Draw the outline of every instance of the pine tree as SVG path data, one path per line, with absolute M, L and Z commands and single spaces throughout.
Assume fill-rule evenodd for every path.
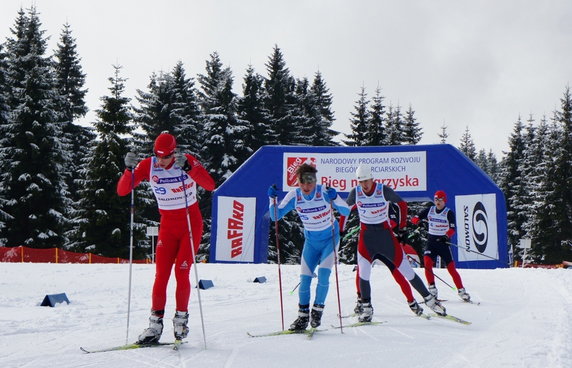
M 0 45 L 0 147 L 3 147 L 7 145 L 6 130 L 8 127 L 9 122 L 8 121 L 9 107 L 6 100 L 7 94 L 6 76 L 7 68 L 7 56 L 4 52 L 2 43 Z M 0 189 L 0 246 L 5 246 L 6 240 L 2 235 L 6 226 L 6 221 L 14 218 L 11 215 L 4 211 L 5 204 L 8 199 L 4 197 L 5 193 Z M 3 163 L 7 162 L 4 157 L 5 151 L 0 148 L 0 167 L 4 170 L 2 162 Z
M 320 120 L 319 125 L 320 127 L 315 145 L 328 146 L 333 146 L 338 144 L 334 142 L 334 138 L 340 133 L 332 129 L 332 126 L 335 119 L 334 114 L 331 108 L 332 106 L 333 98 L 320 72 L 316 72 L 311 88 L 312 95 L 315 100 L 316 107 L 319 112 Z
M 404 122 L 404 139 L 403 143 L 406 144 L 416 145 L 421 139 L 423 134 L 420 124 L 417 120 L 415 116 L 415 112 L 410 105 L 405 115 Z
M 569 87 L 567 87 L 561 100 L 561 110 L 554 112 L 554 122 L 557 126 L 554 130 L 560 133 L 554 140 L 557 144 L 553 148 L 552 162 L 547 168 L 543 185 L 544 193 L 545 214 L 540 222 L 542 229 L 542 237 L 540 241 L 540 248 L 534 251 L 542 254 L 546 263 L 559 263 L 564 259 L 572 257 L 572 169 L 572 98 Z
M 60 116 L 56 110 L 59 103 L 59 95 L 55 86 L 51 60 L 45 56 L 46 48 L 46 41 L 36 9 L 32 6 L 27 15 L 20 9 L 12 37 L 7 42 L 6 84 L 9 96 L 7 104 L 11 112 L 8 122 L 2 126 L 3 143 L 1 149 L 2 167 L 0 196 L 3 210 L 12 216 L 7 222 L 0 238 L 5 239 L 5 244 L 12 246 L 24 245 L 39 248 L 60 247 L 65 243 L 64 228 L 69 220 L 64 216 L 66 186 L 62 174 L 64 167 L 62 133 Z
M 445 144 L 447 141 L 448 135 L 447 130 L 447 126 L 443 124 L 441 127 L 441 133 L 438 134 L 439 139 L 440 137 L 440 142 L 441 144 Z
M 292 128 L 296 130 L 298 134 L 294 138 L 293 144 L 308 145 L 320 145 L 322 138 L 321 115 L 316 103 L 316 98 L 309 89 L 309 82 L 306 78 L 296 81 L 295 93 L 292 97 L 289 111 L 290 119 L 293 124 Z
M 247 146 L 251 147 L 254 152 L 264 145 L 272 143 L 273 135 L 271 130 L 269 113 L 264 104 L 264 79 L 261 75 L 257 74 L 252 66 L 249 66 L 243 79 L 243 94 L 238 102 L 237 113 L 239 118 L 250 123 L 250 130 L 245 138 Z
M 368 109 L 369 101 L 363 85 L 358 95 L 359 99 L 355 102 L 354 109 L 355 111 L 351 113 L 350 125 L 351 129 L 351 133 L 345 136 L 349 139 L 342 141 L 349 146 L 359 146 L 364 145 L 364 142 L 368 142 L 368 123 L 370 120 L 370 113 Z
M 296 101 L 293 95 L 295 91 L 295 82 L 288 69 L 282 52 L 276 45 L 266 65 L 268 76 L 265 80 L 265 105 L 269 112 L 270 118 L 270 122 L 274 136 L 272 144 L 277 144 L 286 145 L 291 144 L 297 140 L 296 122 L 292 118 L 292 103 Z
M 132 132 L 132 115 L 129 105 L 130 99 L 124 96 L 125 88 L 125 79 L 120 76 L 120 66 L 114 66 L 114 76 L 109 78 L 111 85 L 109 89 L 110 95 L 101 97 L 102 105 L 97 112 L 98 120 L 94 123 L 99 139 L 90 156 L 82 184 L 81 197 L 81 216 L 80 232 L 82 239 L 81 245 L 84 251 L 89 251 L 109 257 L 120 257 L 125 258 L 129 255 L 130 233 L 130 196 L 120 197 L 116 194 L 117 183 L 124 170 L 124 158 L 129 149 L 127 139 L 121 137 Z M 136 224 L 136 238 L 141 238 L 142 229 L 140 225 Z
M 62 140 L 66 151 L 64 156 L 65 164 L 64 175 L 68 189 L 66 207 L 67 217 L 72 218 L 76 216 L 75 207 L 79 199 L 78 188 L 76 180 L 79 179 L 79 172 L 83 158 L 89 156 L 89 148 L 96 136 L 92 128 L 81 126 L 75 123 L 76 119 L 85 116 L 88 110 L 85 101 L 87 91 L 84 87 L 85 83 L 85 75 L 82 70 L 77 50 L 76 40 L 72 35 L 70 25 L 66 22 L 54 55 L 54 63 L 55 84 L 60 96 L 60 104 L 59 108 L 63 134 Z M 74 237 L 77 232 L 77 224 L 70 224 L 71 228 L 66 231 L 66 238 Z
M 145 134 L 136 136 L 138 145 L 145 155 L 153 155 L 153 143 L 155 139 L 161 132 L 167 131 L 175 135 L 176 123 L 179 122 L 175 120 L 172 113 L 174 99 L 173 92 L 173 80 L 170 74 L 165 74 L 161 72 L 157 76 L 156 72 L 152 74 L 146 91 L 138 89 L 136 99 L 140 107 L 134 108 L 134 119 L 139 127 Z
M 473 161 L 475 161 L 477 152 L 476 153 L 476 148 L 468 127 L 466 127 L 465 131 L 462 136 L 459 148 L 460 151 L 464 153 L 467 157 Z
M 381 90 L 378 86 L 375 91 L 375 95 L 372 97 L 371 106 L 369 110 L 369 117 L 365 134 L 367 136 L 366 141 L 362 143 L 362 145 L 373 146 L 381 146 L 386 144 L 387 140 L 385 129 L 385 106 L 383 103 L 384 98 L 381 94 Z
M 206 73 L 197 76 L 201 87 L 200 93 L 203 116 L 202 124 L 204 129 L 202 153 L 205 159 L 204 163 L 211 172 L 218 186 L 227 179 L 252 152 L 251 148 L 244 145 L 243 137 L 250 129 L 247 121 L 239 119 L 237 115 L 237 96 L 232 90 L 233 78 L 230 68 L 224 68 L 217 52 L 211 54 L 211 59 L 206 62 Z
M 201 160 L 200 151 L 202 145 L 201 132 L 202 127 L 200 125 L 201 113 L 196 89 L 192 78 L 187 78 L 182 62 L 178 62 L 173 69 L 171 73 L 172 81 L 172 97 L 173 95 L 171 116 L 174 121 L 174 131 L 178 140 L 178 148 L 184 152 L 190 152 Z
M 386 124 L 387 144 L 390 145 L 402 145 L 405 141 L 404 128 L 404 123 L 403 116 L 401 112 L 401 108 L 399 105 L 394 107 L 390 104 L 387 114 Z
M 521 160 L 524 153 L 523 132 L 523 125 L 520 117 L 519 117 L 509 138 L 509 150 L 506 154 L 502 166 L 502 175 L 501 188 L 505 195 L 507 211 L 507 218 L 508 236 L 509 244 L 516 246 L 524 234 L 522 228 L 524 221 L 523 215 L 519 213 L 516 207 L 519 196 L 523 195 L 522 177 L 519 169 Z

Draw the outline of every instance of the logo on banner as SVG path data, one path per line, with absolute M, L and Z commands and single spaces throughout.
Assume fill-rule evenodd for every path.
M 486 209 L 483 203 L 479 201 L 475 205 L 473 209 L 472 216 L 472 233 L 473 241 L 477 249 L 482 253 L 486 249 L 489 236 L 488 231 L 488 218 Z
M 495 194 L 478 194 L 474 195 L 467 195 L 455 196 L 455 203 L 457 208 L 462 209 L 456 213 L 457 223 L 459 227 L 458 239 L 460 243 L 468 249 L 473 249 L 473 252 L 464 252 L 459 254 L 460 260 L 466 261 L 477 260 L 482 260 L 477 255 L 482 254 L 495 258 L 498 257 L 497 225 L 496 200 Z
M 287 157 L 287 166 L 286 170 L 287 180 L 287 185 L 293 187 L 298 186 L 298 181 L 296 175 L 296 171 L 298 167 L 305 163 L 310 165 L 316 167 L 317 159 L 314 157 Z

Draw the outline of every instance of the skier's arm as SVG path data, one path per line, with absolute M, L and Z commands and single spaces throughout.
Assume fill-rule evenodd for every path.
M 447 214 L 447 218 L 449 223 L 449 228 L 447 232 L 446 231 L 446 235 L 450 240 L 456 231 L 456 223 L 454 211 L 450 210 L 449 210 Z
M 426 220 L 430 209 L 430 207 L 423 209 L 422 211 L 411 219 L 411 221 L 414 225 L 418 225 L 422 220 Z
M 390 201 L 398 205 L 400 210 L 399 213 L 399 228 L 405 228 L 407 224 L 407 213 L 408 209 L 407 202 L 402 199 L 393 189 L 385 185 L 384 184 L 383 189 L 386 200 Z
M 347 221 L 347 219 L 352 211 L 356 210 L 357 207 L 355 203 L 356 194 L 356 190 L 354 187 L 350 192 L 347 199 L 346 198 L 346 203 L 348 207 L 349 210 L 347 215 L 341 214 L 339 221 L 340 227 L 340 233 L 344 232 Z
M 189 169 L 187 172 L 194 181 L 203 188 L 209 191 L 213 191 L 215 187 L 215 181 L 209 173 L 195 157 L 189 154 L 185 154 L 189 165 Z
M 288 193 L 283 199 L 278 206 L 276 210 L 278 215 L 275 219 L 275 198 L 270 198 L 269 207 L 269 212 L 271 220 L 275 221 L 280 219 L 289 212 L 294 209 L 295 201 L 295 191 L 293 190 Z
M 131 192 L 132 187 L 134 188 L 138 186 L 143 180 L 148 180 L 150 169 L 151 158 L 150 157 L 143 160 L 135 167 L 134 172 L 134 183 L 133 187 L 131 181 L 132 177 L 131 170 L 126 168 L 124 172 L 120 178 L 117 185 L 117 194 L 121 196 L 125 196 Z

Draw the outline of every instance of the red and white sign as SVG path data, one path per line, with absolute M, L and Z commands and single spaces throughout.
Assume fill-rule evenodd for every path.
M 341 192 L 348 192 L 358 184 L 355 173 L 359 164 L 366 164 L 372 167 L 374 181 L 381 182 L 397 191 L 425 191 L 427 187 L 427 166 L 426 151 L 415 151 L 413 152 L 392 152 L 352 153 L 291 153 L 285 152 L 283 158 L 283 190 L 288 191 L 298 186 L 296 178 L 296 170 L 302 163 L 307 163 L 317 168 L 317 174 L 318 184 L 330 186 Z
M 216 261 L 241 262 L 254 262 L 254 251 L 256 208 L 256 197 L 233 197 L 219 196 L 218 201 L 217 232 Z

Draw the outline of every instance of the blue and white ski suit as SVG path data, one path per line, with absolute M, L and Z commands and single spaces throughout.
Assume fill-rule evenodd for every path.
M 277 210 L 278 220 L 295 208 L 304 226 L 305 241 L 302 252 L 301 261 L 301 269 L 299 293 L 299 305 L 310 305 L 310 286 L 312 277 L 317 266 L 320 266 L 317 273 L 318 279 L 314 304 L 324 305 L 329 287 L 329 279 L 334 262 L 333 247 L 338 251 L 340 238 L 338 223 L 332 212 L 332 205 L 342 216 L 347 216 L 350 210 L 346 203 L 338 196 L 333 201 L 328 197 L 326 189 L 321 185 L 317 185 L 309 195 L 304 195 L 299 188 L 290 191 L 279 204 Z M 270 199 L 269 213 L 272 220 L 276 220 L 275 215 L 274 200 Z

